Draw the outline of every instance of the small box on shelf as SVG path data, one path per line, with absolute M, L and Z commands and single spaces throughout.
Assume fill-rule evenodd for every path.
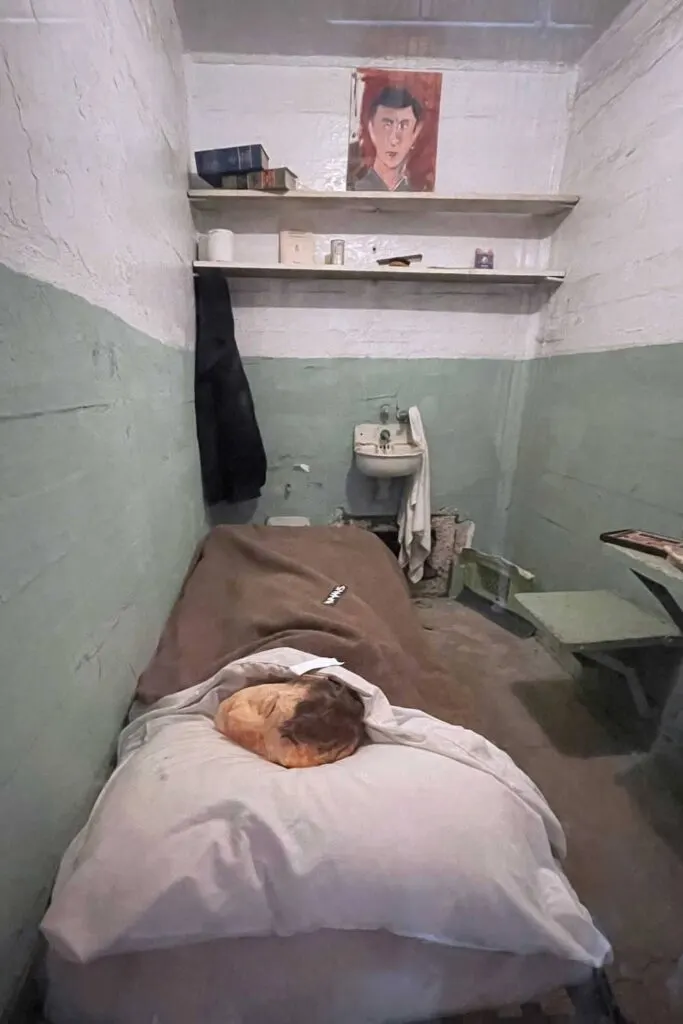
M 474 265 L 475 269 L 479 269 L 494 270 L 494 250 L 492 249 L 485 250 L 478 247 L 475 251 L 475 258 Z
M 314 264 L 315 259 L 315 237 L 313 233 L 293 230 L 281 230 L 279 237 L 279 261 L 284 264 L 302 266 Z

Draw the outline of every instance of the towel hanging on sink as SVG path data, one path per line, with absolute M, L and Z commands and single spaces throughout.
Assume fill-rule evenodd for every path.
M 409 408 L 409 424 L 412 437 L 422 450 L 422 457 L 419 470 L 405 482 L 398 519 L 399 529 L 399 565 L 405 570 L 410 581 L 416 583 L 423 578 L 424 564 L 431 552 L 431 504 L 429 458 L 427 441 L 420 413 L 416 405 Z

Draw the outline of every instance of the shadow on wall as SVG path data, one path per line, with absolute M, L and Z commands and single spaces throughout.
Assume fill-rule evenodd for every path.
M 449 313 L 473 313 L 497 316 L 518 316 L 522 313 L 537 313 L 547 300 L 547 289 L 533 285 L 504 285 L 493 282 L 489 285 L 437 284 L 433 282 L 361 281 L 349 279 L 336 283 L 326 281 L 296 282 L 275 279 L 268 281 L 248 279 L 236 279 L 231 284 L 233 303 L 238 315 L 241 308 L 270 310 L 281 309 L 322 309 L 345 310 L 349 309 L 404 310 L 413 313 L 435 309 Z
M 391 236 L 408 236 L 414 240 L 427 236 L 475 239 L 493 239 L 505 239 L 529 241 L 539 241 L 551 236 L 570 211 L 566 210 L 553 217 L 526 217 L 498 215 L 494 217 L 436 213 L 422 210 L 412 216 L 388 214 Z M 251 210 L 252 204 L 248 202 L 249 210 L 230 209 L 230 213 L 213 208 L 207 213 L 199 212 L 199 227 L 203 230 L 216 227 L 226 227 L 238 233 L 273 235 L 273 219 L 270 213 Z M 325 233 L 334 237 L 357 236 L 368 240 L 368 211 L 351 209 L 347 206 L 344 210 L 324 209 Z M 280 230 L 309 230 L 301 225 L 306 218 L 305 210 L 278 210 L 278 222 Z M 380 214 L 381 218 L 373 229 L 379 233 L 386 229 L 385 216 Z M 190 183 L 191 188 L 206 189 L 206 183 L 198 178 Z M 313 218 L 310 223 L 314 227 L 317 219 Z
M 260 522 L 257 515 L 259 504 L 259 498 L 245 502 L 230 504 L 224 502 L 214 505 L 207 509 L 207 514 L 211 527 L 222 525 L 237 525 Z
M 268 515 L 274 514 L 264 510 L 261 506 L 262 499 L 255 499 L 251 501 L 233 504 L 221 503 L 210 507 L 207 512 L 211 526 L 224 525 L 263 524 Z M 368 497 L 373 495 L 374 485 L 371 479 L 359 472 L 355 465 L 351 463 L 346 476 L 345 490 L 346 500 L 343 510 L 339 510 L 339 515 L 361 516 L 368 514 Z M 398 478 L 390 481 L 390 488 L 388 497 L 379 500 L 375 495 L 372 504 L 373 515 L 397 516 L 402 492 L 403 480 Z M 329 519 L 334 521 L 335 513 L 331 511 Z M 291 514 L 307 514 L 295 512 Z
M 371 498 L 374 515 L 397 516 L 399 509 L 404 486 L 407 478 L 396 478 L 389 480 L 389 492 L 385 498 L 378 497 L 378 489 L 373 479 L 361 473 L 352 461 L 346 476 L 345 489 L 346 499 L 345 512 L 352 516 L 361 516 L 367 513 L 369 495 Z

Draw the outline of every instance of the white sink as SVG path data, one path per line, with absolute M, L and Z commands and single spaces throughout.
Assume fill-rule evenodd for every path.
M 356 466 L 360 472 L 367 476 L 382 479 L 411 476 L 419 469 L 422 458 L 422 449 L 411 438 L 407 424 L 387 424 L 370 423 L 357 425 L 354 430 L 354 450 Z

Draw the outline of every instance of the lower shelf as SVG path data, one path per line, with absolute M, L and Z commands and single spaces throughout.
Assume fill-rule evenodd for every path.
M 406 268 L 398 267 L 314 265 L 264 264 L 240 262 L 223 262 L 195 261 L 194 268 L 197 272 L 221 272 L 229 276 L 268 278 L 349 279 L 366 280 L 421 281 L 486 284 L 542 285 L 552 288 L 559 286 L 565 278 L 565 273 L 560 271 L 504 270 L 485 270 L 469 268 L 413 267 Z

